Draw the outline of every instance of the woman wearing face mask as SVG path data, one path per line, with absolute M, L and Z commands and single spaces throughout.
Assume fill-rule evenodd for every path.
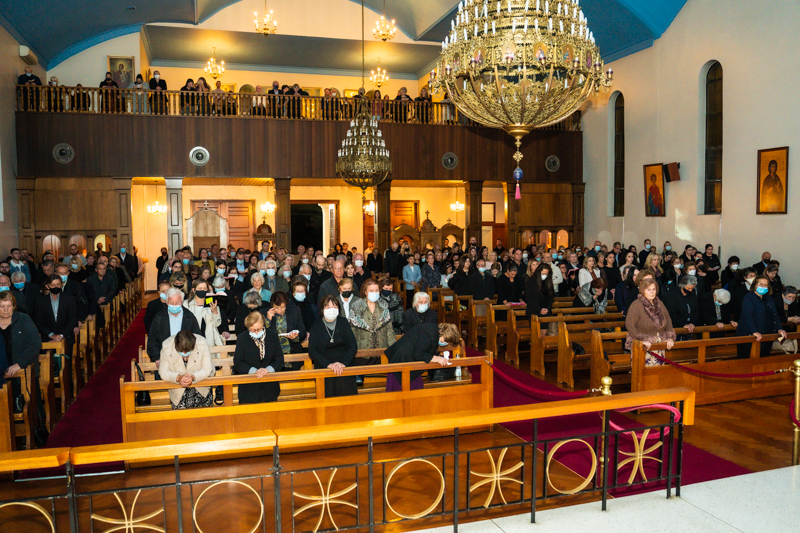
M 730 256 L 727 262 L 727 266 L 722 272 L 720 276 L 721 278 L 721 284 L 723 288 L 727 288 L 731 281 L 733 281 L 736 279 L 739 268 L 740 260 L 737 256 Z
M 103 113 L 115 113 L 122 112 L 122 106 L 120 102 L 117 89 L 119 89 L 118 84 L 114 81 L 113 81 L 111 72 L 107 72 L 104 80 L 101 81 L 99 85 L 102 99 L 102 107 Z
M 663 246 L 662 253 L 662 257 L 664 261 L 664 263 L 667 263 L 667 259 L 666 257 L 668 253 L 672 255 L 672 246 L 670 242 L 671 241 L 665 241 Z
M 464 255 L 461 259 L 460 263 L 460 267 L 451 278 L 448 283 L 449 288 L 453 290 L 456 295 L 467 295 L 471 294 L 471 288 L 469 278 L 472 272 L 472 260 L 468 255 Z
M 551 315 L 551 310 L 554 303 L 555 294 L 552 282 L 552 267 L 548 264 L 544 263 L 539 265 L 533 275 L 525 282 L 526 314 L 528 317 L 535 315 L 542 317 Z M 547 325 L 543 324 L 541 329 L 548 329 Z
M 403 329 L 403 333 L 407 333 L 416 326 L 422 323 L 438 323 L 438 317 L 436 312 L 430 308 L 430 295 L 426 292 L 417 292 L 413 298 L 412 307 L 404 312 L 402 321 Z
M 659 281 L 660 281 L 661 287 L 664 293 L 673 290 L 684 273 L 683 270 L 683 261 L 678 257 L 673 257 L 670 269 L 665 267 L 665 270 Z
M 210 351 L 205 339 L 201 336 L 188 331 L 183 330 L 166 340 L 163 346 L 158 370 L 160 376 L 163 381 L 182 385 L 182 389 L 170 389 L 169 393 L 172 409 L 185 409 L 213 406 L 213 395 L 209 386 L 195 386 L 207 378 L 214 376 L 215 372 Z
M 780 317 L 771 294 L 770 281 L 766 276 L 760 276 L 753 279 L 750 289 L 742 301 L 736 336 L 754 336 L 756 341 L 761 341 L 762 335 L 777 333 L 784 337 L 788 334 L 782 327 Z M 737 349 L 737 358 L 746 359 L 750 357 L 751 344 L 738 344 Z M 760 357 L 770 356 L 772 342 L 762 342 L 760 348 Z
M 679 277 L 679 282 L 686 276 L 694 276 L 697 280 L 696 291 L 695 291 L 698 296 L 706 292 L 705 287 L 705 278 L 699 275 L 701 271 L 698 267 L 696 262 L 690 261 L 684 264 L 681 275 Z
M 777 307 L 782 322 L 789 322 L 793 324 L 800 324 L 800 303 L 797 298 L 798 292 L 797 288 L 793 286 L 785 286 L 782 292 L 781 299 Z
M 309 339 L 308 353 L 316 369 L 331 369 L 337 377 L 325 378 L 325 398 L 358 394 L 355 376 L 341 376 L 344 369 L 352 364 L 358 349 L 356 339 L 348 322 L 341 313 L 338 299 L 330 295 L 325 295 L 320 302 L 320 312 L 323 317 L 312 326 Z
M 735 321 L 739 321 L 742 305 L 744 298 L 751 290 L 753 285 L 753 281 L 757 276 L 756 271 L 750 266 L 739 271 L 736 280 L 733 281 L 729 290 L 731 294 L 732 313 Z
M 282 371 L 284 364 L 284 356 L 275 328 L 266 328 L 266 319 L 260 312 L 254 311 L 247 315 L 244 321 L 246 332 L 237 337 L 236 348 L 234 355 L 234 370 L 237 375 L 254 375 L 260 379 L 270 373 Z M 280 384 L 276 382 L 263 382 L 257 383 L 240 385 L 238 389 L 239 404 L 272 402 L 277 400 L 280 393 Z
M 403 333 L 402 325 L 404 312 L 400 295 L 394 292 L 394 283 L 387 275 L 379 280 L 379 284 L 381 289 L 381 299 L 387 307 L 389 311 L 395 336 Z
M 216 300 L 212 300 L 210 304 L 206 304 L 206 299 L 210 292 L 208 282 L 198 278 L 193 285 L 193 289 L 188 298 L 184 300 L 184 305 L 195 317 L 203 333 L 208 346 L 221 346 L 225 344 L 222 335 L 224 333 L 230 334 L 227 330 L 227 321 L 222 320 L 220 311 Z M 223 330 L 223 321 L 226 324 Z
M 666 342 L 667 350 L 672 349 L 676 337 L 670 316 L 663 302 L 658 298 L 659 286 L 653 278 L 645 278 L 639 284 L 640 293 L 630 307 L 626 317 L 626 329 L 628 334 L 626 340 L 625 349 L 630 351 L 634 340 L 642 341 L 645 349 L 645 366 L 659 366 L 664 364 L 654 357 L 650 352 L 651 345 L 655 343 Z M 658 351 L 657 354 L 663 357 L 664 351 Z
M 131 93 L 131 112 L 135 114 L 149 114 L 149 103 L 145 92 L 150 90 L 149 84 L 144 81 L 142 75 L 138 74 L 133 82 L 126 88 L 134 90 Z
M 302 318 L 300 309 L 291 301 L 286 293 L 279 291 L 272 294 L 270 301 L 271 307 L 266 314 L 268 328 L 273 328 L 277 331 L 283 354 L 300 353 L 304 351 L 301 344 L 308 337 Z M 293 369 L 302 369 L 302 363 L 290 363 Z
M 366 349 L 387 348 L 395 343 L 395 336 L 388 307 L 381 299 L 379 283 L 370 277 L 364 281 L 361 288 L 360 299 L 351 305 L 348 319 L 359 349 Z
M 419 288 L 421 280 L 421 270 L 419 266 L 415 264 L 413 255 L 409 255 L 407 258 L 407 265 L 403 266 L 402 275 L 403 281 L 405 282 L 406 298 L 406 305 L 409 306 L 412 300 L 414 292 Z
M 444 356 L 438 354 L 440 348 L 460 346 L 463 344 L 458 328 L 454 325 L 447 323 L 442 324 L 424 323 L 418 325 L 405 334 L 392 346 L 385 353 L 390 363 L 400 363 L 423 362 L 427 364 L 438 364 L 444 367 L 448 362 Z M 387 375 L 386 392 L 402 391 L 401 382 L 402 378 L 399 373 Z M 421 377 L 424 371 L 415 371 L 410 373 L 410 390 L 418 390 L 423 388 L 423 383 Z
M 188 296 L 187 278 L 182 272 L 173 273 L 169 279 L 170 285 L 175 288 L 182 291 L 186 295 Z
M 299 310 L 304 327 L 306 331 L 310 331 L 311 327 L 318 318 L 317 308 L 310 300 L 308 296 L 308 280 L 297 278 L 292 282 L 291 289 L 293 303 Z
M 69 268 L 69 279 L 77 283 L 81 283 L 87 279 L 89 274 L 87 270 L 84 266 L 81 260 L 76 258 L 71 258 L 68 264 Z
M 75 340 L 74 328 L 77 327 L 78 321 L 75 299 L 69 294 L 62 292 L 62 279 L 57 275 L 52 275 L 42 287 L 42 294 L 35 305 L 34 322 L 38 329 L 44 342 L 56 342 L 65 341 L 66 356 L 71 357 Z

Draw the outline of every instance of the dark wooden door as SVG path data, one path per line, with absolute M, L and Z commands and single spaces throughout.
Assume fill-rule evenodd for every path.
M 418 229 L 420 225 L 419 216 L 419 201 L 390 201 L 390 206 L 391 218 L 390 223 L 392 228 L 402 224 L 408 224 L 408 225 Z

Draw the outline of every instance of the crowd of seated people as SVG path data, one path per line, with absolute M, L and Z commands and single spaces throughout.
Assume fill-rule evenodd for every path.
M 41 80 L 32 73 L 31 67 L 27 67 L 18 80 L 22 110 L 43 110 L 53 112 L 75 111 L 82 112 L 93 111 L 110 114 L 168 114 L 172 112 L 193 116 L 227 116 L 248 115 L 273 118 L 341 120 L 350 120 L 358 113 L 360 103 L 364 100 L 371 115 L 378 119 L 427 124 L 434 121 L 449 124 L 455 123 L 455 110 L 446 94 L 439 114 L 435 115 L 428 87 L 422 87 L 417 97 L 410 96 L 406 87 L 399 88 L 394 98 L 378 90 L 366 92 L 362 86 L 351 98 L 345 97 L 335 88 L 325 88 L 321 99 L 305 103 L 299 97 L 308 97 L 309 93 L 297 83 L 290 85 L 273 81 L 271 88 L 256 84 L 253 93 L 237 93 L 222 88 L 222 82 L 217 80 L 213 89 L 204 77 L 188 78 L 176 93 L 167 94 L 168 84 L 157 69 L 148 81 L 140 74 L 133 78 L 129 73 L 122 76 L 117 72 L 107 72 L 98 86 L 101 90 L 95 104 L 92 93 L 79 84 L 74 87 L 62 87 L 55 75 L 49 79 L 44 98 L 33 86 L 43 87 Z M 459 123 L 466 123 L 465 119 L 459 119 Z

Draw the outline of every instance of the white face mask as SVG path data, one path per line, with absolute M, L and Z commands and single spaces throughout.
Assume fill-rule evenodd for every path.
M 751 279 L 747 280 L 745 280 L 746 287 L 747 287 L 749 291 L 750 288 L 753 280 Z
M 155 74 L 154 77 L 155 80 L 159 80 L 160 79 L 160 75 L 159 74 Z
M 419 313 L 425 313 L 428 309 L 429 308 L 429 304 L 427 303 L 423 303 L 418 305 L 417 309 Z
M 370 302 L 374 303 L 378 301 L 380 298 L 380 292 L 368 292 L 367 294 L 367 298 Z
M 696 275 L 696 270 L 690 270 L 689 269 L 688 274 L 693 276 Z
M 543 274 L 542 273 L 541 278 L 543 281 L 547 279 L 548 278 L 548 274 Z
M 339 316 L 339 310 L 335 308 L 325 308 L 323 314 L 324 312 L 324 316 L 328 321 L 332 321 L 335 319 Z
M 736 271 L 738 270 L 739 266 L 738 264 L 733 264 L 730 266 L 731 270 Z
M 355 260 L 354 262 L 355 266 L 360 268 L 361 267 L 363 266 L 363 260 Z

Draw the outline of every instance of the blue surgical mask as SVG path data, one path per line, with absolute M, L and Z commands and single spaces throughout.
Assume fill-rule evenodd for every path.
M 287 279 L 291 277 L 291 271 L 284 271 L 283 273 L 283 277 L 287 278 Z
M 25 283 L 23 282 L 13 283 L 14 287 L 18 290 L 23 290 L 24 288 Z
M 179 305 L 168 305 L 168 312 L 174 315 L 180 314 L 182 307 L 183 306 Z
M 367 298 L 370 302 L 374 303 L 378 301 L 380 298 L 380 292 L 368 292 L 367 294 Z
M 763 296 L 767 294 L 769 290 L 767 287 L 757 287 L 755 292 L 761 296 Z
M 671 245 L 667 245 L 665 248 L 667 251 L 671 251 L 672 247 Z
M 429 306 L 428 302 L 423 304 L 420 304 L 417 309 L 419 313 L 424 313 L 428 310 Z
M 73 270 L 77 270 L 79 269 L 79 265 L 77 264 L 72 264 L 71 267 Z
M 438 344 L 442 347 L 447 346 L 450 344 L 446 342 L 439 341 Z
M 186 358 L 192 353 L 190 352 L 178 352 L 181 357 Z
M 646 244 L 645 247 L 645 249 L 649 251 L 651 248 L 651 244 Z
M 484 273 L 487 269 L 484 267 L 478 267 L 478 271 L 481 273 Z
M 126 254 L 126 249 L 127 248 L 124 247 L 120 248 L 120 253 L 124 254 L 125 252 Z
M 294 293 L 294 298 L 299 302 L 303 302 L 306 298 L 306 293 L 296 293 L 295 295 Z
M 558 254 L 557 257 L 558 260 L 563 260 L 564 257 L 563 254 Z
M 66 283 L 68 279 L 68 275 L 61 275 L 60 277 L 62 281 L 62 283 Z
M 254 339 L 260 339 L 264 336 L 265 330 L 264 328 L 257 333 L 249 332 L 249 335 Z
M 274 269 L 267 269 L 266 271 L 266 275 L 270 277 L 274 277 L 276 273 L 276 270 Z
M 220 267 L 218 268 L 217 269 L 217 273 L 221 275 L 224 275 L 226 270 L 224 267 Z
M 237 258 L 236 262 L 238 266 L 240 266 L 244 265 L 244 260 L 238 260 Z
M 598 252 L 601 250 L 601 247 L 599 246 L 595 246 L 594 249 L 597 253 Z
M 265 276 L 267 273 L 268 272 L 264 269 L 259 269 L 259 273 L 263 276 Z
M 714 302 L 717 307 L 719 307 L 723 304 L 720 302 L 715 300 L 715 302 Z
M 6 286 L 0 286 L 0 292 L 10 291 L 10 287 Z
M 303 274 L 303 275 L 306 279 L 306 280 L 310 281 L 311 277 L 311 275 L 309 274 Z
M 167 294 L 165 293 L 159 293 L 160 298 L 162 301 L 166 301 L 167 297 Z
M 184 258 L 182 261 L 184 265 L 188 265 L 189 263 L 189 259 Z

